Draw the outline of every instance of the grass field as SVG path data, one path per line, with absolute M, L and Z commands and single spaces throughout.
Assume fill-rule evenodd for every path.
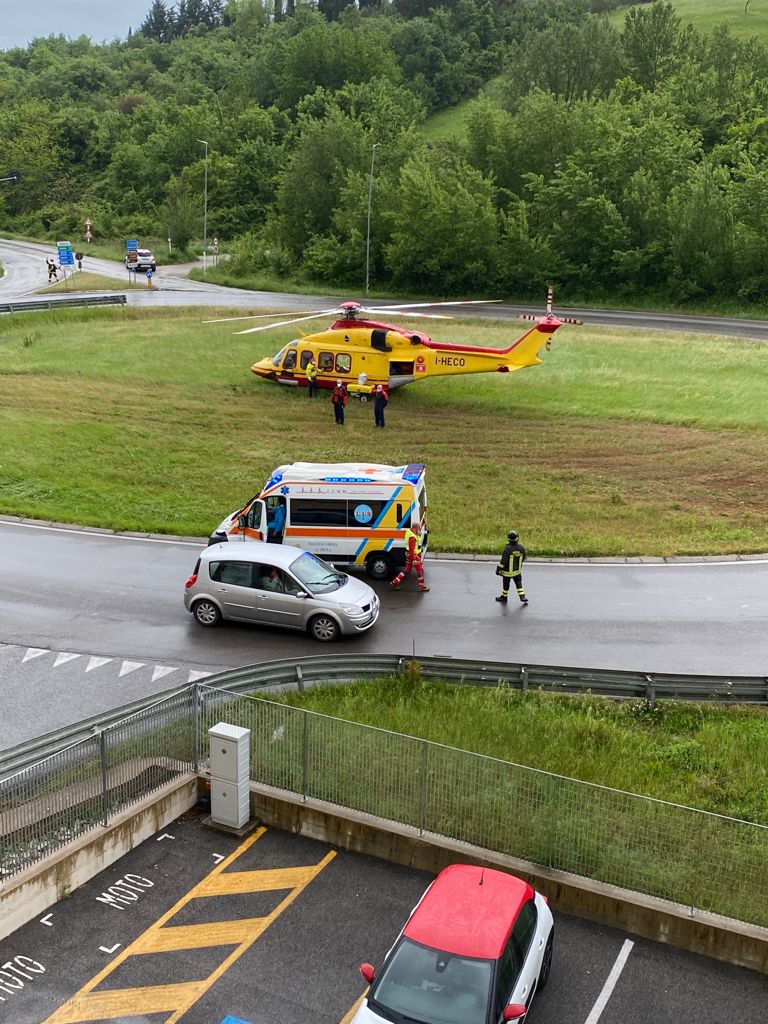
M 274 466 L 287 461 L 367 460 L 397 464 L 423 460 L 427 465 L 432 550 L 496 552 L 511 524 L 520 530 L 532 555 L 700 554 L 768 550 L 768 514 L 764 494 L 768 455 L 768 348 L 762 344 L 697 336 L 563 327 L 541 366 L 512 375 L 492 374 L 436 379 L 394 392 L 387 413 L 387 429 L 375 432 L 371 407 L 350 401 L 345 431 L 335 431 L 330 402 L 258 380 L 248 371 L 252 362 L 283 344 L 291 330 L 236 337 L 231 324 L 203 325 L 210 310 L 144 311 L 127 308 L 4 316 L 0 341 L 0 512 L 85 524 L 202 536 L 256 491 Z M 525 327 L 455 320 L 432 329 L 439 340 L 501 346 Z
M 751 0 L 747 6 L 744 0 L 673 0 L 673 5 L 683 25 L 691 24 L 702 33 L 711 31 L 715 26 L 723 23 L 727 24 L 733 35 L 742 39 L 746 39 L 756 35 L 764 44 L 768 39 L 768 4 L 763 0 Z M 641 5 L 628 5 L 610 13 L 609 18 L 618 29 L 622 29 L 627 11 L 633 6 Z

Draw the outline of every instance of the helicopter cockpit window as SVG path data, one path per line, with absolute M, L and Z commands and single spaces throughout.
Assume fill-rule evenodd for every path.
M 297 353 L 295 348 L 288 347 L 283 364 L 283 370 L 292 370 L 296 367 L 297 359 Z
M 301 352 L 300 359 L 300 366 L 302 370 L 306 370 L 306 368 L 313 354 L 310 350 L 305 350 Z
M 352 360 L 350 355 L 346 353 L 340 353 L 336 355 L 336 373 L 348 374 L 351 370 L 351 364 Z
M 320 352 L 318 358 L 318 367 L 319 371 L 333 371 L 334 363 L 334 354 L 331 352 Z
M 285 346 L 273 357 L 272 362 L 274 367 L 279 368 L 282 362 L 285 351 Z

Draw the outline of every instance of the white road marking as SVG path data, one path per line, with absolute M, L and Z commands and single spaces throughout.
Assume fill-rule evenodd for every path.
M 50 919 L 53 915 L 50 913 L 40 919 L 40 923 L 41 923 L 49 927 L 54 927 Z
M 109 657 L 91 656 L 89 660 L 86 672 L 90 672 L 91 670 L 102 666 L 112 661 L 113 659 Z
M 102 946 L 99 947 L 100 951 L 101 951 L 107 954 L 110 954 L 116 951 L 122 944 L 117 942 L 113 947 L 109 948 Z
M 164 839 L 170 839 L 172 840 L 176 838 L 172 835 L 167 833 L 163 833 L 165 834 L 162 834 L 157 837 L 157 841 L 160 841 Z
M 50 652 L 46 649 L 29 648 L 23 658 L 22 663 L 33 659 L 41 656 L 45 654 Z
M 59 665 L 67 663 L 81 657 L 81 655 L 77 653 L 62 652 L 57 654 L 53 667 L 58 667 Z
M 189 674 L 188 682 L 193 682 L 203 678 L 211 676 L 214 673 L 203 671 L 198 671 L 192 670 Z
M 169 674 L 178 670 L 178 667 L 155 666 L 151 681 L 154 682 L 159 679 L 164 677 Z
M 225 859 L 224 855 L 217 854 L 213 854 L 212 856 L 217 864 L 221 862 L 221 861 Z
M 18 527 L 85 536 L 100 537 L 113 537 L 117 539 L 147 543 L 171 544 L 185 546 L 191 546 L 199 549 L 207 543 L 207 539 L 198 541 L 189 541 L 176 538 L 145 537 L 129 536 L 118 532 L 110 533 L 98 532 L 85 529 L 75 529 L 32 523 L 3 520 L 3 522 L 14 527 Z
M 607 562 L 596 559 L 592 561 L 575 561 L 564 558 L 560 560 L 553 558 L 540 561 L 535 558 L 528 559 L 528 564 L 540 568 L 549 565 L 561 566 L 568 565 L 578 568 L 593 566 L 603 567 L 610 566 L 616 568 L 625 564 L 635 568 L 654 568 L 685 565 L 711 568 L 749 564 L 768 564 L 768 557 L 744 558 L 736 558 L 714 562 L 703 557 L 701 561 L 676 562 L 674 558 L 658 562 Z M 120 540 L 147 543 L 155 543 L 194 547 L 199 550 L 207 544 L 207 539 L 189 540 L 174 538 L 131 536 L 116 531 L 112 533 L 97 532 L 86 529 L 77 529 L 9 520 L 2 520 L 0 525 L 33 529 L 92 537 L 109 537 Z M 450 563 L 462 565 L 485 561 L 491 562 L 495 559 L 451 558 Z M 430 564 L 443 560 L 426 555 Z
M 597 1024 L 617 983 L 632 949 L 634 945 L 633 941 L 626 939 L 623 945 L 602 990 L 587 1019 L 584 1024 Z
M 140 668 L 144 667 L 144 663 L 129 661 L 123 661 L 119 674 L 120 678 Z

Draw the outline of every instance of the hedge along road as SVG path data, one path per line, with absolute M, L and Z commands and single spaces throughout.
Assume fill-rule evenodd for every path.
M 342 299 L 338 297 L 256 291 L 218 286 L 186 278 L 189 266 L 163 266 L 159 253 L 160 265 L 150 288 L 142 287 L 127 293 L 127 304 L 141 306 L 208 306 L 279 309 L 314 310 L 321 306 L 334 309 Z M 568 307 L 567 314 L 582 319 L 595 326 L 704 333 L 768 341 L 768 321 L 735 318 Z M 43 244 L 0 239 L 0 259 L 7 273 L 0 281 L 0 303 L 22 298 L 31 298 L 43 289 L 46 282 L 44 258 L 52 254 L 55 247 Z M 543 312 L 544 296 L 542 291 L 541 308 L 504 303 L 472 306 L 472 317 L 514 321 L 522 313 Z M 87 257 L 83 267 L 92 273 L 128 281 L 128 276 L 123 264 L 106 259 Z M 398 300 L 372 300 L 372 306 L 392 305 Z
M 201 548 L 201 541 L 139 537 L 0 520 L 0 646 L 0 672 L 3 678 L 3 714 L 0 718 L 0 750 L 187 681 L 184 669 L 213 672 L 264 661 L 342 651 L 447 656 L 470 659 L 679 673 L 765 675 L 768 667 L 768 557 L 739 560 L 632 563 L 528 561 L 524 580 L 531 604 L 524 608 L 512 600 L 506 608 L 493 600 L 499 589 L 492 561 L 428 558 L 427 575 L 432 591 L 419 595 L 412 576 L 397 593 L 378 583 L 383 612 L 372 631 L 329 648 L 301 634 L 228 624 L 212 631 L 199 628 L 182 606 L 183 588 Z M 158 676 L 157 665 L 175 670 Z

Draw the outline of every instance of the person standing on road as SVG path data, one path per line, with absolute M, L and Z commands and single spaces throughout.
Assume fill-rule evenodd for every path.
M 58 270 L 55 260 L 51 257 L 46 258 L 46 263 L 48 275 L 48 282 L 54 281 L 58 282 L 57 270 Z
M 344 409 L 347 402 L 347 391 L 343 381 L 339 378 L 331 394 L 331 400 L 333 404 L 335 419 L 337 425 L 344 425 Z
M 385 424 L 384 417 L 384 411 L 388 402 L 388 393 L 385 387 L 381 384 L 377 384 L 373 391 L 375 427 L 379 427 L 384 428 Z
M 498 602 L 507 603 L 511 579 L 514 583 L 515 587 L 521 603 L 525 606 L 528 602 L 523 585 L 522 576 L 522 566 L 526 558 L 526 549 L 519 542 L 519 535 L 514 529 L 508 532 L 508 542 L 503 551 L 499 562 L 496 568 L 496 574 L 502 577 L 502 593 L 494 599 Z
M 311 355 L 306 367 L 306 374 L 308 385 L 308 398 L 315 398 L 318 392 L 317 379 L 318 369 L 313 357 Z
M 422 554 L 423 549 L 419 535 L 409 528 L 405 532 L 406 556 L 405 566 L 401 571 L 391 582 L 390 587 L 397 590 L 405 577 L 414 567 L 417 574 L 419 592 L 427 592 L 430 588 L 426 585 Z

